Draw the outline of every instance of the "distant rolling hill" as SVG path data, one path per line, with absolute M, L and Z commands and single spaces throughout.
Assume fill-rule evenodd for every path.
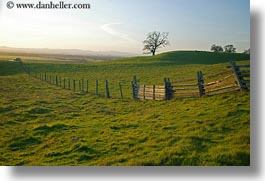
M 168 52 L 159 54 L 155 56 L 149 56 L 135 57 L 125 58 L 117 61 L 127 62 L 130 63 L 134 62 L 135 63 L 145 63 L 164 64 L 177 64 L 181 65 L 186 64 L 213 64 L 229 62 L 233 60 L 236 61 L 246 60 L 250 60 L 250 56 L 249 54 L 237 53 L 220 53 L 201 51 L 171 51 L 173 52 Z
M 21 57 L 24 61 L 51 62 L 67 62 L 82 63 L 92 61 L 100 61 L 113 60 L 108 63 L 118 63 L 125 64 L 123 63 L 134 64 L 145 64 L 168 65 L 201 64 L 212 64 L 223 63 L 233 61 L 250 60 L 250 55 L 241 53 L 218 53 L 203 51 L 175 51 L 163 53 L 159 54 L 155 56 L 138 56 L 113 52 L 108 54 L 106 51 L 105 53 L 99 52 L 92 52 L 79 50 L 47 49 L 47 51 L 43 49 L 21 49 L 0 47 L 0 58 L 5 60 L 9 59 L 13 59 L 17 57 Z
M 10 47 L 0 46 L 0 55 L 8 57 L 12 59 L 12 58 L 17 56 L 25 58 L 29 60 L 38 60 L 38 61 L 42 60 L 51 61 L 51 60 L 58 61 L 77 61 L 77 63 L 81 61 L 85 62 L 86 61 L 108 60 L 114 60 L 127 57 L 137 56 L 139 54 L 128 53 L 124 52 L 110 51 L 95 51 L 76 49 L 59 49 L 37 48 L 16 48 Z

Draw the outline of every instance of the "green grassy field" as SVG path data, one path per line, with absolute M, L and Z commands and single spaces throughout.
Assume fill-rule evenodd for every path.
M 26 63 L 32 72 L 47 73 L 73 79 L 85 78 L 93 82 L 97 79 L 101 81 L 108 79 L 111 85 L 110 93 L 114 98 L 110 99 L 66 90 L 40 81 L 25 74 L 17 62 L 0 61 L 0 125 L 1 129 L 0 138 L 0 165 L 195 165 L 201 166 L 208 165 L 238 165 L 245 166 L 250 165 L 250 92 L 237 92 L 209 97 L 178 99 L 167 101 L 135 101 L 131 99 L 130 85 L 133 75 L 137 75 L 141 84 L 163 84 L 163 78 L 178 79 L 190 77 L 196 77 L 196 72 L 202 70 L 206 75 L 225 70 L 228 63 L 231 59 L 244 62 L 249 62 L 249 56 L 241 54 L 218 54 L 206 52 L 172 52 L 151 57 L 138 57 L 106 62 L 78 64 L 38 63 Z M 125 99 L 117 99 L 115 88 L 119 81 L 123 83 L 125 94 Z
M 14 59 L 18 57 L 22 58 L 23 60 L 27 62 L 50 63 L 54 63 L 55 61 L 58 63 L 79 63 L 94 62 L 112 60 L 116 59 L 121 58 L 120 56 L 102 55 L 83 55 L 67 54 L 63 54 L 53 53 L 49 54 L 45 53 L 29 53 L 15 52 L 13 49 L 11 52 L 1 51 L 1 47 L 0 49 L 0 61 L 3 60 L 9 60 Z

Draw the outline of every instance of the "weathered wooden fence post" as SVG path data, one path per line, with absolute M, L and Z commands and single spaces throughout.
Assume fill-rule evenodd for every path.
M 61 88 L 61 77 L 59 77 L 59 85 Z
M 58 86 L 58 76 L 56 74 L 55 83 L 56 81 L 56 86 Z
M 45 82 L 47 82 L 47 76 L 45 71 Z
M 88 94 L 89 83 L 88 79 L 86 82 L 86 91 Z
M 68 79 L 68 89 L 71 90 L 71 85 L 70 81 L 72 80 Z
M 73 89 L 74 93 L 76 88 L 75 87 L 75 80 L 73 80 Z
M 55 81 L 56 86 L 58 86 L 58 76 L 56 74 Z
M 164 78 L 164 82 L 165 92 L 165 100 L 168 100 L 168 88 L 167 90 L 168 85 L 167 78 Z
M 84 78 L 82 78 L 82 92 L 84 92 Z
M 248 89 L 247 85 L 246 84 L 244 81 L 243 77 L 239 75 L 240 68 L 238 67 L 240 66 L 237 66 L 235 61 L 231 61 L 230 63 L 235 77 L 238 85 L 241 91 L 247 91 Z
M 143 98 L 145 101 L 146 97 L 146 85 L 143 85 Z
M 120 82 L 119 84 L 120 96 L 122 100 L 123 98 L 122 86 Z
M 64 84 L 63 82 L 63 87 L 65 90 L 66 86 L 66 79 L 63 80 Z
M 156 87 L 157 86 L 153 85 L 153 100 L 156 100 L 156 94 L 155 96 Z
M 205 95 L 205 91 L 204 84 L 203 74 L 202 71 L 198 71 L 200 72 L 197 72 L 198 84 L 199 91 L 200 95 L 201 96 Z
M 165 100 L 170 100 L 172 97 L 173 93 L 171 92 L 173 92 L 171 83 L 169 78 L 164 78 L 164 82 L 165 92 Z
M 133 78 L 132 87 L 132 91 L 133 99 L 139 99 L 138 95 L 139 89 L 139 87 L 137 83 L 136 74 Z
M 98 95 L 98 89 L 99 83 L 98 85 L 98 80 L 96 80 L 96 95 Z
M 82 81 L 78 80 L 79 86 L 79 90 L 81 93 L 81 82 Z
M 108 80 L 106 80 L 106 98 L 110 98 L 109 88 L 108 84 Z

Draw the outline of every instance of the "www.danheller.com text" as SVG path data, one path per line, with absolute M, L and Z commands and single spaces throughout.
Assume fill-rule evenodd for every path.
M 88 3 L 74 3 L 76 4 L 70 3 L 66 3 L 63 1 L 55 2 L 51 1 L 48 3 L 44 3 L 40 1 L 37 3 L 15 3 L 12 1 L 8 1 L 6 5 L 9 9 L 15 8 L 20 9 L 90 9 L 91 7 L 92 6 Z

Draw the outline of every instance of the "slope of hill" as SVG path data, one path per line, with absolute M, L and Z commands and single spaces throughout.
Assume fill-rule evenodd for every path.
M 195 77 L 197 71 L 201 70 L 207 74 L 213 74 L 217 72 L 226 70 L 227 63 L 219 63 L 229 61 L 234 55 L 217 54 L 214 58 L 214 53 L 200 52 L 170 52 L 152 57 L 138 57 L 114 61 L 106 61 L 98 63 L 75 64 L 41 63 L 26 63 L 31 70 L 39 74 L 46 72 L 50 75 L 57 75 L 63 78 L 80 80 L 84 78 L 89 80 L 90 91 L 95 91 L 95 80 L 99 80 L 99 92 L 104 94 L 105 80 L 109 80 L 109 84 L 111 96 L 119 96 L 118 86 L 121 81 L 124 92 L 124 99 L 113 98 L 108 99 L 75 91 L 66 90 L 40 81 L 25 74 L 18 62 L 0 61 L 0 165 L 119 165 L 165 165 L 172 166 L 176 165 L 195 166 L 213 165 L 218 166 L 231 165 L 250 166 L 250 92 L 236 92 L 208 97 L 181 99 L 175 99 L 168 101 L 136 101 L 131 98 L 131 84 L 132 76 L 136 74 L 141 84 L 163 84 L 163 77 L 178 78 Z M 241 55 L 235 54 L 237 60 L 248 58 Z M 216 64 L 211 65 L 205 64 L 214 60 Z M 189 62 L 189 65 L 180 65 L 182 64 Z
M 58 49 L 40 48 L 18 48 L 10 47 L 0 46 L 0 52 L 20 53 L 29 54 L 41 54 L 46 55 L 44 54 L 53 55 L 70 55 L 89 56 L 98 56 L 119 57 L 125 57 L 136 56 L 136 54 L 126 52 L 110 51 L 96 51 L 77 49 Z
M 21 57 L 22 58 L 26 61 L 45 62 L 57 62 L 82 63 L 90 61 L 114 60 L 127 57 L 136 56 L 136 54 L 132 54 L 128 53 L 111 51 L 107 52 L 83 50 L 75 49 L 53 49 L 21 48 L 0 47 L 0 60 L 9 59 L 13 59 L 17 57 Z
M 201 51 L 174 51 L 172 52 L 168 52 L 156 55 L 157 56 L 149 56 L 135 57 L 125 58 L 117 61 L 120 63 L 123 62 L 145 63 L 161 63 L 165 65 L 166 64 L 181 64 L 179 65 L 188 64 L 212 64 L 223 63 L 231 61 L 249 60 L 250 59 L 250 55 L 249 54 L 237 53 L 220 53 Z

